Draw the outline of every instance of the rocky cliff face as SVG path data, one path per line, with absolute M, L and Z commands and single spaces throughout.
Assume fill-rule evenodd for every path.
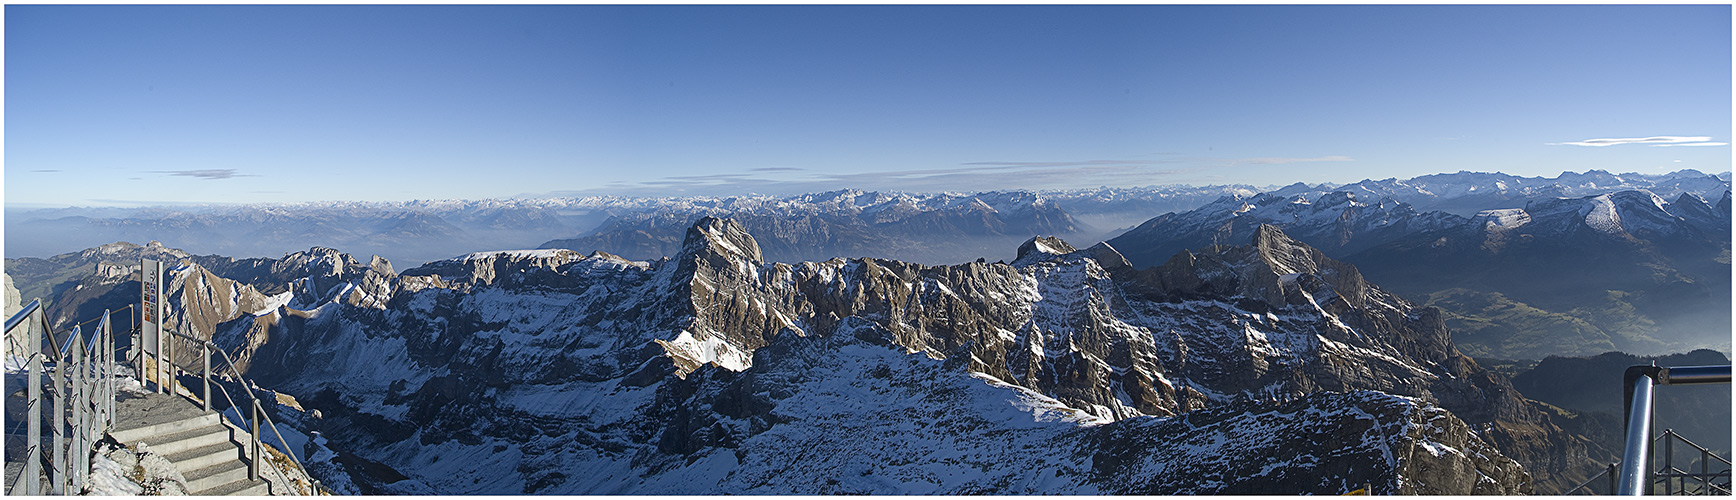
M 350 457 L 365 491 L 389 493 L 988 493 L 1335 493 L 1369 483 L 1378 491 L 1398 493 L 1530 492 L 1530 468 L 1546 493 L 1590 469 L 1582 443 L 1560 431 L 1506 383 L 1456 352 L 1435 310 L 1415 306 L 1364 281 L 1356 270 L 1265 226 L 1248 243 L 1177 255 L 1159 268 L 1135 269 L 1109 244 L 1080 250 L 1052 237 L 1031 240 L 1013 264 L 922 265 L 873 259 L 767 264 L 756 240 L 732 220 L 704 218 L 688 229 L 680 254 L 657 263 L 560 251 L 479 253 L 395 274 L 379 258 L 369 265 L 317 249 L 269 265 L 309 273 L 271 297 L 188 264 L 175 273 L 193 327 L 240 357 L 260 383 L 293 395 L 324 418 L 300 418 Z

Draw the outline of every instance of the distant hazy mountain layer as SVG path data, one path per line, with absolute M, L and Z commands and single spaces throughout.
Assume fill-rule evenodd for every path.
M 957 263 L 976 259 L 1003 260 L 1014 243 L 1038 234 L 1063 235 L 1082 241 L 1097 241 L 1159 214 L 1190 210 L 1226 195 L 1253 196 L 1260 188 L 1234 185 L 1197 187 L 1187 186 L 921 195 L 840 191 L 789 196 L 748 195 L 735 197 L 635 198 L 603 196 L 490 200 L 437 200 L 387 203 L 339 202 L 262 205 L 7 210 L 7 257 L 49 256 L 116 241 L 158 241 L 193 252 L 237 256 L 276 257 L 314 245 L 336 248 L 358 255 L 377 254 L 401 263 L 420 263 L 481 250 L 543 246 L 606 251 L 636 258 L 669 257 L 679 246 L 682 229 L 702 215 L 731 216 L 760 234 L 768 255 L 791 261 L 866 256 L 930 263 Z M 1531 200 L 1645 189 L 1670 198 L 1688 192 L 1711 200 L 1729 186 L 1728 179 L 1687 171 L 1661 175 L 1567 172 L 1553 179 L 1470 172 L 1362 182 L 1343 186 L 1298 184 L 1276 191 L 1281 197 L 1300 194 L 1312 199 L 1332 190 L 1348 191 L 1366 200 L 1393 199 L 1422 211 L 1443 210 L 1466 217 L 1485 209 L 1522 207 Z

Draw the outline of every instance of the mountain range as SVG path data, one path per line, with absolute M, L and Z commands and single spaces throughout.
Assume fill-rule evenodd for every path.
M 927 194 L 869 193 L 851 190 L 783 196 L 687 197 L 643 198 L 602 196 L 384 202 L 335 202 L 123 208 L 7 209 L 7 258 L 45 257 L 119 241 L 156 241 L 197 254 L 273 258 L 316 245 L 360 255 L 377 254 L 400 263 L 418 264 L 481 250 L 569 246 L 582 251 L 600 250 L 641 259 L 673 255 L 686 225 L 706 215 L 733 217 L 762 235 L 768 254 L 789 261 L 868 256 L 934 264 L 1010 259 L 1017 242 L 1042 233 L 1090 241 L 1104 240 L 1157 215 L 1192 210 L 1225 196 L 1250 197 L 1263 191 L 1282 197 L 1300 195 L 1310 200 L 1339 190 L 1373 203 L 1388 197 L 1422 212 L 1443 210 L 1466 218 L 1487 209 L 1524 207 L 1527 201 L 1645 189 L 1671 199 L 1687 192 L 1712 200 L 1729 188 L 1728 173 L 1712 176 L 1689 170 L 1659 175 L 1592 171 L 1547 178 L 1473 172 L 1429 175 L 1410 179 L 1367 180 L 1343 186 L 1328 184 L 1259 188 L 1248 185 L 1121 187 L 1067 190 Z
M 1705 347 L 1729 349 L 1731 206 L 1729 190 L 1711 204 L 1695 193 L 1681 193 L 1672 202 L 1646 190 L 1632 190 L 1570 198 L 1533 200 L 1523 208 L 1485 210 L 1470 219 L 1441 211 L 1421 212 L 1394 198 L 1367 200 L 1353 192 L 1335 191 L 1310 199 L 1304 195 L 1229 196 L 1191 211 L 1161 215 L 1109 241 L 1136 266 L 1156 266 L 1177 251 L 1243 239 L 1263 225 L 1274 225 L 1331 255 L 1352 263 L 1396 293 L 1444 308 L 1462 346 L 1473 355 L 1512 359 L 1538 359 L 1550 355 L 1590 355 L 1616 349 L 1647 354 Z
M 336 492 L 385 494 L 974 493 L 1172 494 L 1343 493 L 1366 483 L 1378 494 L 1560 493 L 1616 457 L 1606 405 L 1585 403 L 1548 381 L 1577 358 L 1551 358 L 1518 372 L 1493 358 L 1531 360 L 1620 350 L 1646 354 L 1729 347 L 1731 206 L 1727 174 L 1616 175 L 1595 171 L 1546 179 L 1466 172 L 1338 186 L 1297 185 L 1262 193 L 1244 186 L 918 195 L 847 190 L 787 197 L 542 199 L 166 209 L 38 212 L 7 224 L 8 236 L 65 229 L 66 241 L 137 231 L 241 248 L 344 239 L 348 247 L 381 249 L 366 260 L 324 245 L 271 257 L 200 255 L 161 242 L 104 244 L 55 256 L 7 258 L 8 296 L 43 297 L 60 329 L 137 301 L 139 258 L 169 261 L 170 325 L 221 345 L 278 402 L 273 418 L 290 426 L 287 444 Z M 401 271 L 390 260 L 408 249 L 423 263 Z M 1492 371 L 1467 355 L 1500 362 Z M 1066 242 L 1103 240 L 1082 250 Z
M 750 232 L 730 219 L 703 218 L 688 229 L 677 257 L 648 262 L 555 249 L 475 253 L 396 273 L 385 259 L 362 261 L 319 247 L 278 260 L 183 258 L 170 275 L 170 326 L 212 339 L 241 361 L 250 377 L 299 403 L 273 409 L 304 432 L 297 443 L 343 491 L 370 493 L 1342 493 L 1365 483 L 1385 493 L 1551 493 L 1584 478 L 1613 452 L 1562 428 L 1566 422 L 1456 350 L 1439 310 L 1410 303 L 1361 278 L 1358 270 L 1264 225 L 1245 244 L 1181 253 L 1159 268 L 1134 268 L 1109 243 L 1078 250 L 1056 238 L 1032 238 L 1011 262 L 933 266 L 869 258 L 790 264 L 768 262 Z M 134 290 L 138 284 L 117 273 L 84 287 Z M 119 260 L 154 248 L 114 245 L 108 251 Z

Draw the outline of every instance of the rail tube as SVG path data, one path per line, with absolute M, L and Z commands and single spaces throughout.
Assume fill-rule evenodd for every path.
M 1624 374 L 1625 436 L 1626 445 L 1620 469 L 1621 473 L 1617 495 L 1643 495 L 1652 478 L 1649 469 L 1651 449 L 1652 414 L 1655 400 L 1654 393 L 1656 385 L 1681 385 L 1726 384 L 1731 383 L 1731 365 L 1666 367 L 1640 365 L 1628 368 Z
M 1624 456 L 1620 465 L 1620 476 L 1616 495 L 1641 495 L 1645 485 L 1650 484 L 1648 471 L 1651 422 L 1653 403 L 1654 381 L 1648 370 L 1637 370 L 1629 368 L 1625 385 L 1627 412 Z M 1634 367 L 1655 369 L 1657 367 Z
M 113 395 L 118 383 L 114 378 L 113 355 L 112 311 L 105 311 L 102 317 L 77 324 L 60 339 L 56 338 L 39 299 L 34 300 L 4 322 L 8 336 L 18 328 L 27 328 L 25 336 L 30 348 L 10 343 L 21 354 L 26 354 L 26 437 L 29 441 L 23 471 L 8 489 L 8 494 L 42 495 L 45 477 L 54 494 L 80 493 L 89 481 L 91 472 L 89 460 L 85 460 L 100 435 L 111 429 L 115 420 Z M 53 448 L 47 474 L 43 469 L 42 433 L 44 424 L 53 435 Z M 45 394 L 42 379 L 48 363 L 53 363 L 49 391 Z M 44 415 L 44 403 L 51 403 L 54 412 Z M 96 328 L 84 329 L 91 322 L 98 322 Z M 48 346 L 44 348 L 45 335 Z

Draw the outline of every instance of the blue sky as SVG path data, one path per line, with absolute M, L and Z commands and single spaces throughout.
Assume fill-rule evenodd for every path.
M 480 198 L 557 193 L 646 195 L 790 193 L 849 187 L 919 191 L 1238 183 L 1346 182 L 1462 170 L 1552 176 L 1564 170 L 1660 173 L 1686 168 L 1722 173 L 1731 166 L 1731 6 L 508 6 L 10 6 L 5 7 L 5 193 L 7 206 L 52 206 Z M 1680 137 L 1609 145 L 1598 139 Z

